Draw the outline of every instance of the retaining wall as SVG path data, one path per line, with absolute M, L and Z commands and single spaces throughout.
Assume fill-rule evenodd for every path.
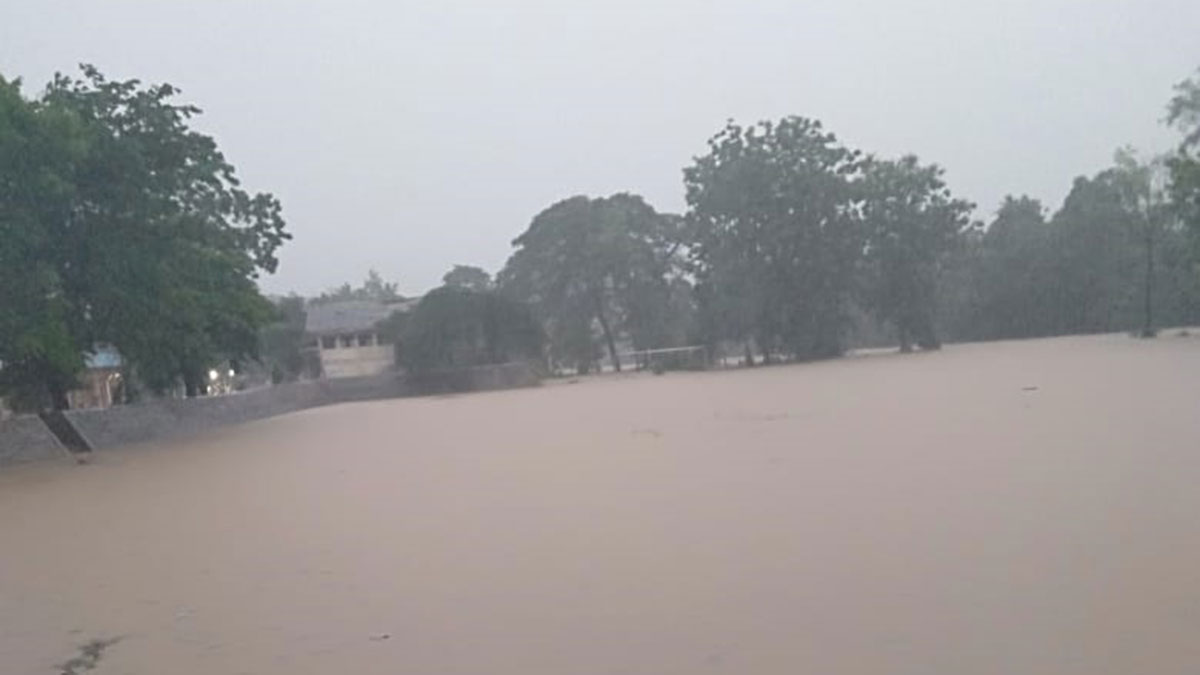
M 103 409 L 89 409 L 66 411 L 65 416 L 94 450 L 104 449 L 153 440 L 197 434 L 215 428 L 269 417 L 323 404 L 325 400 L 323 392 L 316 382 L 297 382 L 246 392 L 190 399 L 164 399 Z
M 16 416 L 0 421 L 0 466 L 9 465 L 32 461 L 48 459 L 65 456 L 66 452 L 39 417 L 35 416 Z
M 540 381 L 535 370 L 527 364 L 506 364 L 438 374 L 430 381 L 419 381 L 392 373 L 374 376 L 288 383 L 247 392 L 190 399 L 164 399 L 103 409 L 64 410 L 63 416 L 94 451 L 155 440 L 199 434 L 212 429 L 266 418 L 314 407 L 338 403 L 383 399 L 446 391 L 469 391 L 531 386 Z M 0 465 L 64 455 L 66 451 L 40 418 L 34 417 L 18 417 L 0 422 Z

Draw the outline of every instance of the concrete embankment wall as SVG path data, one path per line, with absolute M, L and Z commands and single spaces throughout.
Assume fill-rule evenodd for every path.
M 534 369 L 526 364 L 505 364 L 440 374 L 428 380 L 403 378 L 393 373 L 377 376 L 288 383 L 247 392 L 191 399 L 165 399 L 109 408 L 64 411 L 64 417 L 94 451 L 156 440 L 193 435 L 217 428 L 271 417 L 309 408 L 340 403 L 384 399 L 449 391 L 477 391 L 537 385 L 540 381 Z M 35 416 L 22 416 L 0 421 L 0 465 L 64 456 L 67 452 L 42 420 Z
M 99 409 L 66 411 L 65 416 L 95 451 L 154 440 L 199 434 L 212 429 L 276 416 L 309 408 L 345 402 L 384 399 L 408 395 L 409 391 L 404 381 L 394 373 L 378 376 L 288 383 L 266 388 L 220 396 L 180 399 L 156 400 L 138 404 Z
M 18 416 L 0 420 L 0 466 L 66 456 L 66 451 L 38 416 Z

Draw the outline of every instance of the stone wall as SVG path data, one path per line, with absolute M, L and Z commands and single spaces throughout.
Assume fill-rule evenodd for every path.
M 413 392 L 405 378 L 394 373 L 386 373 L 382 375 L 347 378 L 336 378 L 321 380 L 316 383 L 322 390 L 323 404 L 329 404 L 395 398 L 413 395 Z
M 39 417 L 33 416 L 17 416 L 0 420 L 0 466 L 10 465 L 25 462 L 66 456 L 66 452 Z
M 226 395 L 188 399 L 167 399 L 102 409 L 68 410 L 65 415 L 93 449 L 103 449 L 160 439 L 198 434 L 215 428 L 267 418 L 309 408 L 337 403 L 392 398 L 408 395 L 409 389 L 399 376 L 392 373 L 376 376 L 288 383 L 246 392 L 238 392 Z
M 435 374 L 431 379 L 416 381 L 391 373 L 374 376 L 289 383 L 247 392 L 191 399 L 165 399 L 101 409 L 66 410 L 62 415 L 94 451 L 157 440 L 199 434 L 213 429 L 331 404 L 402 397 L 422 393 L 483 390 L 530 386 L 540 381 L 535 370 L 527 364 L 506 364 Z M 17 417 L 0 422 L 0 464 L 65 455 L 65 450 L 41 419 L 34 417 Z

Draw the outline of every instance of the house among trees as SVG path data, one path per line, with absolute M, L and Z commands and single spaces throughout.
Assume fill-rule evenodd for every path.
M 305 328 L 307 347 L 318 354 L 322 377 L 332 378 L 355 377 L 377 375 L 396 368 L 395 334 L 381 326 L 397 313 L 406 313 L 416 306 L 419 298 L 392 302 L 373 300 L 345 300 L 314 303 L 308 307 Z
M 68 401 L 72 409 L 89 408 L 108 408 L 124 399 L 124 378 L 123 373 L 124 361 L 120 353 L 112 345 L 97 345 L 92 352 L 84 355 L 85 369 L 80 375 L 78 387 L 68 392 Z

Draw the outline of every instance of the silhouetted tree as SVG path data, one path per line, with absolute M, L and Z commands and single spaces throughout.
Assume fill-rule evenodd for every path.
M 480 267 L 466 265 L 456 265 L 443 276 L 443 285 L 477 291 L 487 291 L 492 289 L 493 283 L 492 276 Z
M 145 384 L 158 391 L 182 381 L 190 395 L 202 392 L 205 373 L 212 363 L 256 357 L 261 327 L 271 319 L 271 305 L 259 294 L 255 280 L 260 271 L 275 271 L 275 250 L 287 239 L 279 203 L 271 194 L 249 194 L 240 188 L 234 170 L 211 139 L 188 126 L 198 108 L 172 103 L 179 90 L 167 84 L 144 86 L 138 81 L 108 81 L 95 67 L 83 66 L 81 79 L 57 74 L 40 99 L 24 103 L 14 85 L 4 85 L 0 144 L 25 149 L 15 155 L 5 152 L 4 209 L 14 211 L 0 218 L 13 242 L 4 246 L 0 267 L 13 266 L 13 274 L 29 279 L 19 292 L 34 313 L 37 330 L 22 329 L 16 349 L 3 347 L 6 383 L 43 389 L 50 405 L 61 408 L 81 362 L 67 354 L 81 354 L 100 341 L 114 344 Z
M 709 151 L 684 171 L 693 241 L 690 250 L 697 279 L 699 303 L 706 316 L 701 321 L 712 339 L 754 340 L 767 359 L 774 353 L 800 358 L 830 357 L 842 353 L 849 321 L 847 308 L 854 282 L 855 269 L 864 249 L 853 178 L 862 169 L 859 154 L 842 146 L 813 119 L 791 117 L 744 128 L 732 122 L 709 141 Z
M 1167 158 L 1166 163 L 1170 176 L 1168 192 L 1173 213 L 1185 224 L 1191 235 L 1192 278 L 1200 278 L 1200 69 L 1194 76 L 1178 84 L 1175 89 L 1175 95 L 1169 103 L 1167 121 L 1184 135 L 1183 139 L 1177 149 Z
M 310 301 L 315 304 L 357 300 L 365 300 L 388 303 L 404 300 L 403 296 L 398 293 L 398 283 L 385 281 L 379 273 L 373 269 L 368 271 L 368 275 L 361 286 L 355 288 L 349 283 L 327 291 Z
M 908 156 L 896 161 L 869 159 L 860 182 L 866 241 L 863 285 L 868 306 L 880 317 L 896 325 L 901 351 L 909 351 L 914 340 L 922 349 L 935 349 L 941 346 L 934 324 L 940 267 L 948 253 L 960 242 L 959 237 L 970 224 L 969 215 L 974 206 L 968 202 L 954 199 L 942 179 L 942 170 L 935 165 L 921 166 L 915 156 Z
M 587 372 L 593 367 L 598 349 L 594 336 L 595 326 L 615 368 L 621 370 L 616 341 L 627 335 L 638 346 L 654 344 L 662 333 L 659 323 L 670 310 L 670 266 L 679 244 L 674 240 L 679 221 L 659 214 L 636 195 L 619 194 L 606 198 L 575 197 L 554 204 L 535 217 L 526 232 L 512 242 L 517 249 L 498 276 L 499 286 L 505 294 L 528 303 L 546 326 L 553 361 Z
M 502 363 L 522 359 L 540 361 L 543 341 L 541 329 L 527 306 L 489 291 L 476 291 L 450 286 L 445 286 L 428 292 L 406 320 L 401 340 L 401 362 L 413 373 Z

